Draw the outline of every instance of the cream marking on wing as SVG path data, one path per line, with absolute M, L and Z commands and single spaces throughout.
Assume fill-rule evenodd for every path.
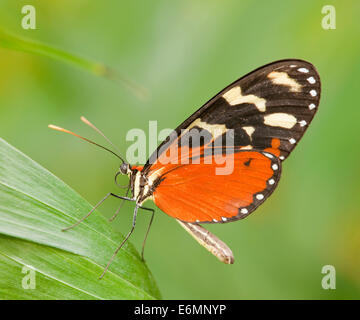
M 245 130 L 250 139 L 251 141 L 252 139 L 252 135 L 255 130 L 255 128 L 251 126 L 246 126 L 248 127 L 242 127 L 243 130 Z
M 272 83 L 276 84 L 277 85 L 282 85 L 290 87 L 290 91 L 293 92 L 300 92 L 301 90 L 302 85 L 301 85 L 293 79 L 289 77 L 289 75 L 285 72 L 279 72 L 273 71 L 266 76 L 270 79 L 271 79 Z
M 202 122 L 200 118 L 198 118 L 191 123 L 187 129 L 187 130 L 191 130 L 192 128 L 196 126 L 200 128 L 204 129 L 210 132 L 214 140 L 215 139 L 224 134 L 227 130 L 226 125 L 222 124 L 209 124 L 205 122 Z
M 147 179 L 149 186 L 152 186 L 155 180 L 159 178 L 166 169 L 166 167 L 164 166 L 160 168 L 153 172 L 151 172 L 151 174 L 147 176 Z
M 244 103 L 254 104 L 259 111 L 261 112 L 265 112 L 266 110 L 266 100 L 255 95 L 249 94 L 251 95 L 242 95 L 240 86 L 237 86 L 227 91 L 222 97 L 232 106 L 238 105 Z
M 143 195 L 147 195 L 149 192 L 149 186 L 147 183 L 144 187 L 144 190 Z
M 249 145 L 245 146 L 240 147 L 240 150 L 247 149 L 245 150 L 249 150 L 253 149 L 253 146 Z
M 296 125 L 297 121 L 296 117 L 290 114 L 284 113 L 273 113 L 268 115 L 264 116 L 264 124 L 271 126 L 280 127 L 290 129 Z

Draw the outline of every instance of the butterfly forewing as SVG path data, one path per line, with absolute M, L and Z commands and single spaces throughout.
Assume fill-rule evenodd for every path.
M 318 107 L 320 95 L 320 79 L 315 69 L 310 63 L 294 60 L 289 60 L 270 64 L 251 73 L 233 84 L 218 96 L 214 103 L 217 107 L 212 107 L 211 115 L 205 112 L 202 116 L 202 120 L 210 124 L 217 121 L 222 121 L 227 127 L 235 129 L 235 145 L 242 146 L 250 146 L 257 149 L 275 148 L 280 151 L 273 151 L 282 160 L 286 159 L 304 133 L 312 119 Z M 236 109 L 233 111 L 225 112 L 229 109 Z
M 320 79 L 315 67 L 309 62 L 294 59 L 277 61 L 259 68 L 236 81 L 220 92 L 175 129 L 173 137 L 169 136 L 158 148 L 150 158 L 145 167 L 146 171 L 166 150 L 172 140 L 179 140 L 182 131 L 188 129 L 202 129 L 210 132 L 215 129 L 224 129 L 224 134 L 227 129 L 234 129 L 234 145 L 248 149 L 256 148 L 262 150 L 271 148 L 277 150 L 272 150 L 282 160 L 286 159 L 303 135 L 316 112 L 319 104 L 321 90 Z M 223 136 L 214 138 L 222 140 Z

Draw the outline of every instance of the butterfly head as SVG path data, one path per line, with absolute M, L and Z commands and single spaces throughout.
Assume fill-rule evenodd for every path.
M 131 172 L 130 165 L 128 163 L 124 162 L 120 165 L 119 170 L 119 172 L 124 175 L 129 174 Z

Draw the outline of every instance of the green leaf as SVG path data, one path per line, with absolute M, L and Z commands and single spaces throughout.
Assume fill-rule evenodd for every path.
M 0 30 L 0 46 L 7 49 L 25 52 L 48 57 L 57 60 L 63 61 L 76 66 L 93 74 L 113 81 L 128 89 L 130 91 L 140 100 L 144 100 L 148 98 L 148 93 L 146 89 L 127 78 L 122 76 L 117 71 L 102 63 L 93 61 L 73 54 L 37 41 L 35 41 L 10 34 L 1 29 Z
M 150 272 L 132 245 L 128 241 L 112 263 L 108 272 L 102 280 L 97 279 L 123 237 L 112 229 L 106 218 L 96 211 L 76 228 L 62 233 L 61 229 L 72 224 L 93 208 L 93 207 L 63 182 L 29 158 L 0 138 L 0 234 L 6 235 L 0 238 L 1 270 L 15 266 L 21 271 L 21 266 L 27 265 L 38 271 L 46 289 L 43 294 L 54 291 L 48 298 L 85 298 L 152 299 L 160 297 L 160 293 Z M 0 289 L 6 286 L 5 297 L 28 297 L 30 291 L 9 286 L 8 283 L 15 282 L 19 285 L 19 279 L 25 275 L 15 271 L 0 277 Z M 57 286 L 62 290 L 51 290 L 52 285 Z

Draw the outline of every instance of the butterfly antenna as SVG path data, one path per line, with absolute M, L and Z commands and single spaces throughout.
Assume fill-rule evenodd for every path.
M 99 147 L 111 153 L 120 159 L 123 163 L 125 162 L 123 158 L 113 151 L 107 148 L 92 141 L 77 134 L 66 129 L 50 124 L 51 125 L 48 125 L 49 128 L 54 130 L 70 134 L 81 139 Z
M 116 145 L 112 143 L 110 139 L 99 129 L 87 119 L 83 116 L 80 117 L 80 118 L 82 122 L 83 122 L 89 126 L 101 135 L 110 145 L 120 153 L 120 151 L 116 146 Z

